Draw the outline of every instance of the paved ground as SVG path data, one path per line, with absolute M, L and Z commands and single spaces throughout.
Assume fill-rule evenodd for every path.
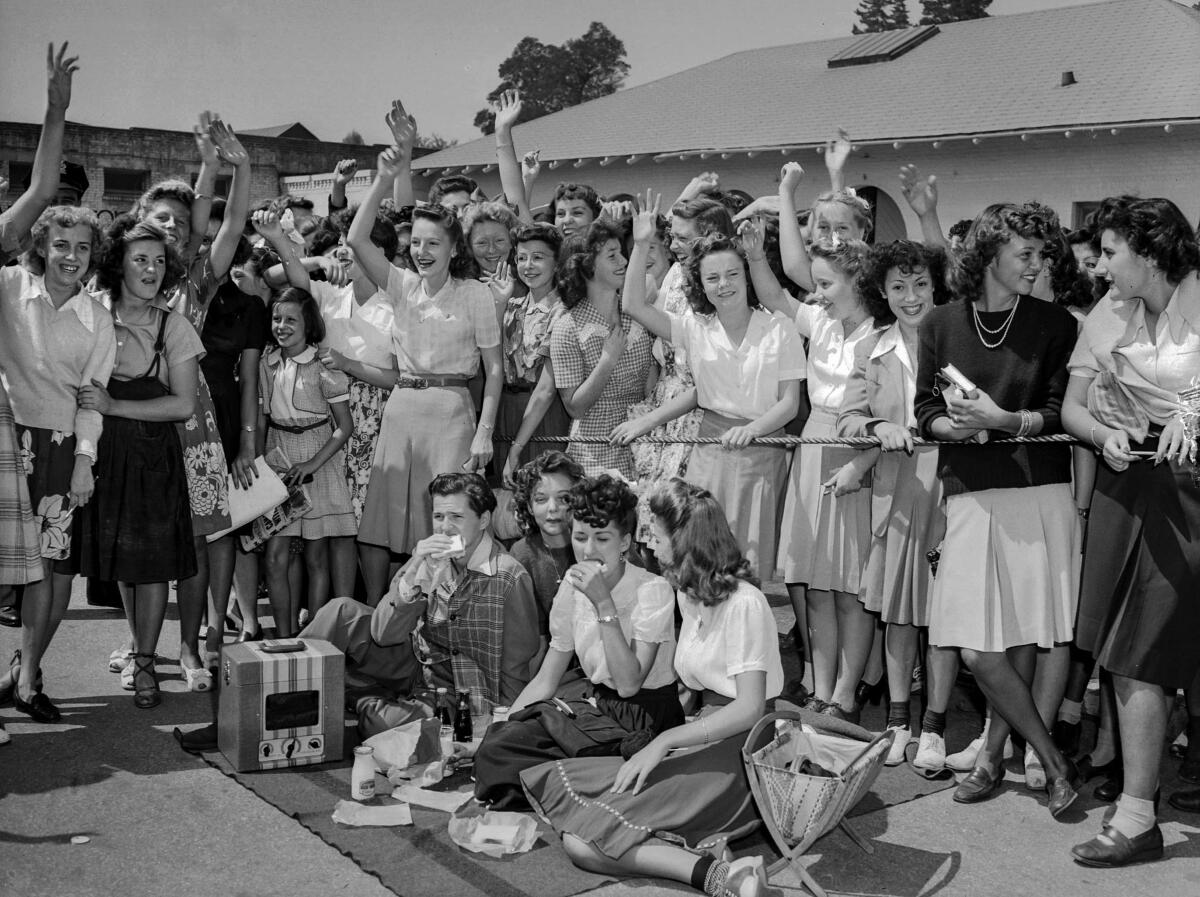
M 164 661 L 163 705 L 154 711 L 138 711 L 105 666 L 108 653 L 122 642 L 125 624 L 118 615 L 89 608 L 78 593 L 46 663 L 46 692 L 58 699 L 66 717 L 60 726 L 40 726 L 6 706 L 0 714 L 14 740 L 0 752 L 0 896 L 45 897 L 176 894 L 194 897 L 245 895 L 385 897 L 393 893 L 304 828 L 206 764 L 177 750 L 170 729 L 204 722 L 209 712 L 208 697 L 186 693 L 172 661 Z M 1200 894 L 1200 818 L 1164 814 L 1169 861 L 1133 869 L 1103 872 L 1085 870 L 1069 861 L 1068 849 L 1097 831 L 1102 805 L 1083 799 L 1071 824 L 1055 823 L 1045 811 L 1044 800 L 1021 787 L 1019 775 L 1009 774 L 1011 782 L 996 800 L 970 809 L 951 803 L 949 790 L 859 818 L 856 825 L 877 847 L 874 857 L 860 852 L 839 832 L 826 837 L 811 854 L 814 875 L 835 893 L 918 895 L 1127 895 L 1135 892 L 1183 897 Z M 632 880 L 589 892 L 596 897 L 651 897 L 689 893 L 685 888 Z M 176 657 L 177 625 L 170 619 L 162 641 L 162 655 Z M 6 658 L 17 643 L 16 630 L 0 630 L 0 656 Z M 425 895 L 418 881 L 402 897 Z M 791 624 L 788 613 L 780 610 L 781 629 Z M 775 884 L 795 883 L 786 873 Z M 73 845 L 73 835 L 90 839 Z

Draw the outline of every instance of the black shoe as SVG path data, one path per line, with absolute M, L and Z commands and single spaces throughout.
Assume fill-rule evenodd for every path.
M 241 643 L 253 641 L 258 641 L 263 639 L 263 635 L 261 626 L 252 633 L 242 630 L 239 634 L 236 640 L 237 643 Z
M 177 727 L 173 729 L 173 735 L 183 750 L 192 754 L 216 751 L 218 747 L 216 723 L 185 733 Z
M 1067 771 L 1065 775 L 1052 777 L 1047 781 L 1046 789 L 1048 796 L 1048 808 L 1053 818 L 1057 818 L 1073 804 L 1079 795 L 1075 787 L 1078 783 L 1078 773 L 1074 763 L 1068 759 L 1066 762 L 1067 766 Z
M 1077 769 L 1081 780 L 1085 782 L 1097 777 L 1104 776 L 1110 777 L 1120 774 L 1122 770 L 1122 764 L 1119 756 L 1105 764 L 1097 766 L 1093 764 L 1091 753 L 1082 757 L 1077 763 Z
M 1200 789 L 1194 789 L 1190 790 L 1177 791 L 1168 798 L 1169 805 L 1181 811 L 1192 813 L 1200 813 Z
M 1093 793 L 1097 800 L 1110 803 L 1116 801 L 1123 790 L 1123 771 L 1117 771 L 1109 776 L 1105 781 L 1100 784 L 1094 789 Z
M 1194 759 L 1185 759 L 1180 765 L 1178 772 L 1180 779 L 1190 784 L 1200 785 L 1200 760 Z
M 1002 786 L 1004 775 L 1002 767 L 994 775 L 981 766 L 976 766 L 957 787 L 953 795 L 953 801 L 967 804 L 981 802 L 993 797 Z
M 28 703 L 22 699 L 14 688 L 13 695 L 15 709 L 29 716 L 35 721 L 41 723 L 55 723 L 61 720 L 61 713 L 44 693 L 36 692 Z
M 1100 835 L 1087 842 L 1073 847 L 1072 852 L 1075 862 L 1092 867 L 1109 868 L 1162 859 L 1163 855 L 1163 842 L 1161 830 L 1156 824 L 1148 831 L 1131 839 L 1110 826 L 1106 826 Z
M 860 708 L 864 707 L 869 703 L 877 706 L 882 700 L 885 686 L 885 678 L 881 677 L 879 681 L 874 684 L 869 684 L 864 681 L 860 681 L 857 686 L 854 695 L 855 705 Z
M 19 628 L 21 625 L 20 613 L 18 608 L 14 606 L 4 606 L 0 608 L 0 625 L 13 628 Z
M 1052 729 L 1052 738 L 1055 745 L 1065 757 L 1075 756 L 1079 747 L 1081 728 L 1081 722 L 1070 723 L 1063 720 L 1057 720 Z M 1083 774 L 1082 761 L 1080 767 L 1080 773 Z

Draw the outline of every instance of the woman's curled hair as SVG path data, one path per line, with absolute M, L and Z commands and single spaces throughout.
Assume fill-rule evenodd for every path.
M 1054 210 L 1038 202 L 1031 201 L 1020 205 L 1009 203 L 998 203 L 990 205 L 975 218 L 965 238 L 962 250 L 956 258 L 950 276 L 951 290 L 955 297 L 971 301 L 982 295 L 986 269 L 999 253 L 1000 249 L 1016 235 L 1025 238 L 1050 242 L 1061 229 L 1059 218 Z
M 513 507 L 520 527 L 526 534 L 538 532 L 538 527 L 531 510 L 532 497 L 542 476 L 550 474 L 560 474 L 569 478 L 575 484 L 584 478 L 583 468 L 573 458 L 561 451 L 548 451 L 520 467 L 514 474 L 515 485 Z
M 454 211 L 438 205 L 419 204 L 413 208 L 412 216 L 413 224 L 420 220 L 427 220 L 439 224 L 456 251 L 450 261 L 449 270 L 450 277 L 454 279 L 468 279 L 476 276 L 478 270 L 473 257 L 469 251 L 463 230 L 458 218 Z
M 622 535 L 631 535 L 635 532 L 637 524 L 636 506 L 637 498 L 624 480 L 604 474 L 594 477 L 586 477 L 574 485 L 570 494 L 570 503 L 574 520 L 580 521 L 598 529 L 614 524 Z
M 758 587 L 759 581 L 730 528 L 723 508 L 710 492 L 676 477 L 658 487 L 650 497 L 650 510 L 662 523 L 670 537 L 673 562 L 663 573 L 674 587 L 705 605 L 715 605 L 727 599 L 742 580 Z
M 595 275 L 595 261 L 607 243 L 612 240 L 620 242 L 622 234 L 620 226 L 605 219 L 599 219 L 591 224 L 583 235 L 575 235 L 563 242 L 557 271 L 558 291 L 564 306 L 570 309 L 587 297 L 587 284 Z
M 57 205 L 45 209 L 39 216 L 31 228 L 31 245 L 21 257 L 22 265 L 33 274 L 42 276 L 45 272 L 45 254 L 48 250 L 49 229 L 53 225 L 65 230 L 84 225 L 89 227 L 91 238 L 91 255 L 88 268 L 80 279 L 84 280 L 97 263 L 97 257 L 102 244 L 102 237 L 100 224 L 95 212 L 88 208 L 62 205 Z
M 946 280 L 946 255 L 940 247 L 932 247 L 909 240 L 898 240 L 872 246 L 867 255 L 866 262 L 858 277 L 857 289 L 868 312 L 874 319 L 877 326 L 887 326 L 896 320 L 888 302 L 886 283 L 889 271 L 897 268 L 902 275 L 908 276 L 917 271 L 925 271 L 931 279 L 935 306 L 945 304 L 950 297 Z
M 161 243 L 165 249 L 166 267 L 160 289 L 160 295 L 170 294 L 187 273 L 181 256 L 165 230 L 149 220 L 140 220 L 128 213 L 117 217 L 105 232 L 105 236 L 96 265 L 96 283 L 102 289 L 108 291 L 114 303 L 119 297 L 124 277 L 125 254 L 129 244 L 143 240 L 151 240 Z
M 1106 230 L 1111 230 L 1125 240 L 1133 252 L 1151 261 L 1171 283 L 1179 283 L 1192 272 L 1200 268 L 1200 246 L 1196 234 L 1183 214 L 1173 202 L 1164 198 L 1143 198 L 1127 195 L 1105 198 L 1096 214 L 1093 226 L 1096 234 L 1100 235 Z
M 745 280 L 747 304 L 752 309 L 762 307 L 755 292 L 749 269 L 749 265 L 740 242 L 722 233 L 714 233 L 700 238 L 693 247 L 684 268 L 685 280 L 685 290 L 690 306 L 695 314 L 708 315 L 714 314 L 716 310 L 705 293 L 701 272 L 702 261 L 708 256 L 722 252 L 733 253 L 739 258 L 743 266 L 743 275 Z

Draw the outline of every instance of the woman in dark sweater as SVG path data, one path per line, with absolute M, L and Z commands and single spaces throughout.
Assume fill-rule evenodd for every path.
M 995 795 L 1003 779 L 1002 750 L 1011 728 L 1020 733 L 1039 755 L 1047 773 L 1050 812 L 1057 817 L 1075 799 L 1073 766 L 1056 749 L 1034 703 L 1030 690 L 1037 650 L 1070 641 L 1076 606 L 1080 529 L 1072 499 L 1070 447 L 1057 444 L 990 444 L 989 439 L 1061 432 L 1060 411 L 1068 377 L 1066 364 L 1075 341 L 1077 323 L 1065 309 L 1029 297 L 1042 264 L 1045 241 L 1060 227 L 1056 214 L 1045 206 L 994 204 L 975 218 L 950 282 L 958 301 L 933 309 L 921 325 L 915 414 L 923 436 L 965 443 L 941 447 L 938 467 L 946 499 L 947 533 L 931 600 L 930 643 L 960 649 L 994 711 L 986 740 L 972 771 L 954 793 L 956 802 L 973 803 Z M 975 385 L 964 393 L 939 374 L 951 363 Z

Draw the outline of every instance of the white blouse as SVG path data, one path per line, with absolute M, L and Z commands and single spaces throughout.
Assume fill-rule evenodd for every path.
M 659 645 L 655 659 L 643 685 L 644 690 L 658 688 L 675 681 L 673 662 L 675 651 L 674 614 L 675 599 L 672 589 L 665 579 L 627 563 L 625 574 L 612 592 L 622 633 L 626 640 Z M 576 653 L 584 673 L 591 682 L 616 688 L 608 663 L 600 631 L 600 625 L 594 606 L 587 596 L 564 580 L 556 594 L 549 615 L 550 649 Z
M 874 331 L 874 319 L 868 316 L 849 336 L 845 335 L 842 323 L 829 316 L 822 306 L 801 303 L 795 315 L 795 323 L 800 335 L 810 339 L 807 363 L 807 392 L 813 410 L 822 410 L 837 415 L 842 405 L 846 383 L 854 367 L 855 349 L 860 342 Z
M 676 654 L 675 668 L 682 682 L 693 690 L 709 690 L 731 698 L 736 698 L 735 676 L 750 671 L 766 672 L 766 699 L 780 695 L 784 683 L 776 623 L 767 599 L 759 589 L 746 582 L 740 582 L 736 590 L 724 601 L 709 607 L 680 593 L 679 604 L 683 618 Z
M 317 304 L 326 327 L 326 337 L 320 344 L 322 348 L 332 348 L 349 359 L 387 370 L 394 368 L 393 359 L 392 330 L 395 317 L 392 300 L 385 291 L 378 290 L 360 306 L 355 299 L 352 283 L 340 288 L 324 282 L 311 281 L 310 291 Z

